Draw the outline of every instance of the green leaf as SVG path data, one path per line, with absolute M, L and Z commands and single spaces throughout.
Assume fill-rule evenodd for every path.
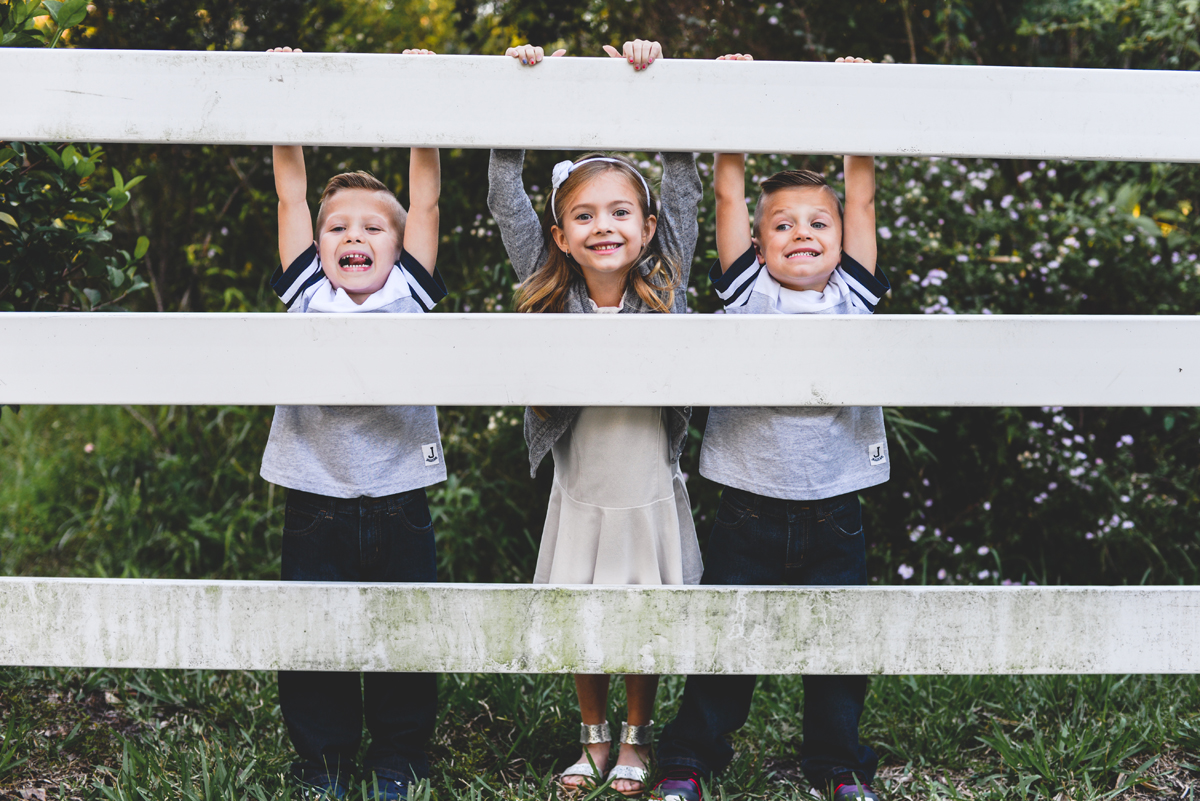
M 121 173 L 117 168 L 113 167 L 111 170 L 113 176 L 114 186 L 114 190 L 119 191 L 124 191 L 124 182 Z M 109 190 L 111 195 L 113 190 Z
M 136 176 L 128 181 L 124 186 L 124 189 L 127 191 L 134 186 L 135 186 L 143 180 L 145 179 L 145 176 Z
M 0 47 L 30 47 L 41 46 L 45 44 L 44 37 L 40 30 L 36 30 L 29 32 L 9 32 L 0 37 Z
M 39 144 L 40 148 L 51 162 L 57 167 L 61 169 L 63 166 L 63 162 L 57 151 L 50 147 L 44 144 Z
M 75 172 L 81 178 L 86 178 L 93 174 L 96 168 L 95 162 L 88 160 L 82 160 L 75 165 Z
M 93 307 L 101 301 L 102 297 L 101 293 L 99 291 L 92 288 L 83 288 L 83 293 L 89 302 L 89 305 Z
M 115 288 L 120 287 L 126 279 L 125 273 L 110 264 L 106 265 L 109 278 L 110 281 Z
M 52 15 L 60 29 L 64 29 L 72 27 L 82 22 L 87 16 L 87 7 L 89 0 L 67 0 L 67 2 L 61 3 L 57 18 Z
M 66 3 L 62 0 L 45 0 L 42 4 L 53 20 L 57 23 L 62 12 L 62 8 Z
M 0 221 L 4 222 L 13 227 L 14 229 L 19 227 L 15 219 L 10 215 L 4 212 L 0 212 Z
M 148 238 L 145 236 L 139 236 L 136 245 L 133 258 L 139 260 L 144 257 L 148 250 L 150 244 Z
M 1174 415 L 1165 415 L 1163 422 L 1164 426 L 1164 430 L 1169 432 L 1174 426 L 1176 421 Z
M 45 15 L 50 12 L 45 8 L 40 0 L 28 0 L 28 2 L 15 2 L 12 7 L 12 17 L 15 25 L 19 26 L 36 17 Z

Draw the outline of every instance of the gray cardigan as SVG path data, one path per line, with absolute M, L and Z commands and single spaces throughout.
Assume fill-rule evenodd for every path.
M 499 227 L 507 253 L 520 281 L 524 281 L 547 260 L 548 254 L 539 217 L 525 191 L 522 178 L 524 154 L 523 150 L 493 150 L 490 157 L 488 206 Z M 674 295 L 672 313 L 686 314 L 687 288 L 698 232 L 697 211 L 703 190 L 692 153 L 662 153 L 663 169 L 656 236 L 660 238 L 662 250 L 676 260 L 681 270 L 681 283 Z M 579 407 L 544 407 L 547 418 L 541 419 L 528 406 L 525 413 L 524 432 L 529 451 L 531 478 L 553 444 L 569 429 L 579 412 Z M 691 407 L 669 407 L 667 420 L 672 464 L 677 461 L 684 447 Z M 564 310 L 569 313 L 589 313 L 593 311 L 585 283 L 580 277 L 569 288 Z M 624 299 L 620 313 L 652 313 L 651 309 L 634 293 Z M 637 269 L 648 272 L 650 265 L 644 262 Z

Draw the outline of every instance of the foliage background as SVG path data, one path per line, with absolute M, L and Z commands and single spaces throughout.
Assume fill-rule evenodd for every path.
M 746 50 L 761 59 L 826 60 L 845 53 L 898 62 L 1191 70 L 1200 66 L 1197 0 L 861 0 L 763 3 L 668 0 L 259 0 L 97 0 L 59 47 L 258 50 L 287 43 L 310 51 L 385 52 L 424 46 L 442 53 L 500 53 L 507 45 L 530 40 L 586 56 L 638 35 L 659 38 L 669 56 L 699 58 Z M 1197 583 L 1200 551 L 1200 418 L 1195 409 L 910 408 L 886 410 L 893 463 L 890 483 L 864 493 L 872 581 L 880 583 Z M 1193 165 L 884 158 L 877 163 L 880 261 L 895 287 L 879 312 L 913 314 L 1196 314 L 1200 300 L 1200 243 L 1193 223 L 1200 177 Z M 283 494 L 257 476 L 271 408 L 136 407 L 5 407 L 0 414 L 0 568 L 5 574 L 252 578 L 277 578 Z M 72 227 L 73 240 L 109 233 L 68 255 L 70 265 L 86 255 L 90 277 L 52 273 L 13 308 L 126 308 L 137 311 L 280 311 L 265 282 L 275 265 L 275 204 L 268 148 L 164 145 L 74 146 L 61 145 L 0 156 L 0 206 L 15 219 L 49 225 L 64 212 L 27 203 L 34 168 L 60 176 L 63 201 L 97 205 L 93 220 Z M 961 768 L 988 757 L 996 795 L 974 788 L 977 797 L 1096 797 L 1079 788 L 1133 774 L 1128 754 L 1197 747 L 1196 682 L 1058 679 L 1044 681 L 887 679 L 873 684 L 868 736 L 886 741 L 889 762 Z M 245 798 L 247 778 L 236 758 L 277 768 L 287 759 L 268 681 L 257 675 L 57 674 L 0 675 L 0 710 L 37 728 L 73 700 L 89 719 L 26 753 L 0 744 L 0 783 L 21 757 L 46 764 L 76 758 L 102 711 L 193 744 L 179 758 L 230 759 L 223 781 Z M 450 480 L 431 490 L 444 581 L 529 581 L 552 468 L 528 480 L 519 408 L 440 408 Z M 550 770 L 572 725 L 558 681 L 497 678 L 485 687 L 461 676 L 450 680 L 440 754 L 446 784 L 468 786 L 478 770 L 501 782 L 525 769 L 507 762 L 514 752 L 542 749 L 531 770 Z M 508 311 L 514 280 L 486 205 L 486 151 L 443 150 L 442 269 L 453 292 L 439 311 Z M 761 703 L 770 706 L 740 744 L 751 760 L 738 768 L 750 788 L 798 738 L 789 705 L 800 689 L 781 678 Z M 182 793 L 175 783 L 200 769 L 164 752 L 130 749 L 104 797 L 159 797 Z M 370 169 L 405 198 L 405 150 L 314 148 L 306 151 L 314 201 L 323 177 L 348 169 Z M 707 409 L 697 409 L 684 465 L 703 540 L 719 495 L 695 468 Z M 711 187 L 701 209 L 701 242 L 689 292 L 695 312 L 718 309 L 705 276 L 714 251 Z M 750 159 L 750 186 L 781 167 L 808 166 L 840 181 L 838 160 L 783 154 Z M 540 204 L 552 164 L 569 154 L 538 151 L 527 156 L 526 185 Z M 0 248 L 0 271 L 29 269 L 29 258 Z M 1169 110 L 1113 110 L 1147 115 L 1147 125 L 1172 125 Z M 112 763 L 112 743 L 95 733 L 95 761 Z M 635 154 L 650 177 L 659 174 L 654 154 Z M 504 739 L 532 728 L 537 745 Z M 1083 731 L 1099 756 L 1078 753 Z M 673 704 L 679 688 L 666 684 L 663 704 Z M 258 730 L 275 739 L 246 749 Z M 708 184 L 712 159 L 705 153 L 700 171 Z M 18 715 L 37 696 L 54 700 Z M 44 18 L 34 22 L 51 37 L 58 31 Z M 0 22 L 16 5 L 0 2 Z
M 756 3 L 617 0 L 602 2 L 391 0 L 387 2 L 187 0 L 100 1 L 61 40 L 72 47 L 260 50 L 284 42 L 314 51 L 389 52 L 422 45 L 444 53 L 500 53 L 507 44 L 529 40 L 587 55 L 636 35 L 655 35 L 673 57 L 709 57 L 728 51 L 752 51 L 760 58 L 827 60 L 840 53 L 927 63 L 1192 69 L 1200 65 L 1194 0 L 1034 2 L 1030 0 Z M 1193 582 L 1197 579 L 1200 420 L 1192 409 L 1006 409 L 888 409 L 894 476 L 886 486 L 865 492 L 873 581 L 1100 583 Z M 881 262 L 894 281 L 881 313 L 1194 314 L 1197 306 L 1196 169 L 1189 165 L 1117 163 L 1035 163 L 880 159 L 878 167 Z M 1 493 L 0 558 L 6 572 L 195 576 L 274 575 L 281 496 L 255 475 L 271 409 L 58 409 L 3 412 L 4 446 L 13 456 Z M 259 147 L 112 145 L 85 167 L 97 197 L 123 185 L 109 164 L 144 181 L 110 213 L 113 257 L 137 255 L 121 274 L 149 288 L 120 297 L 124 307 L 144 311 L 279 311 L 265 282 L 276 261 L 270 151 Z M 550 471 L 526 478 L 518 409 L 443 408 L 441 414 L 451 480 L 433 490 L 445 579 L 524 582 L 532 570 Z M 442 267 L 453 290 L 442 311 L 504 312 L 511 298 L 513 277 L 486 206 L 486 151 L 444 151 Z M 370 169 L 405 198 L 405 150 L 310 148 L 307 154 L 314 198 L 323 177 L 347 169 Z M 698 408 L 685 463 L 703 537 L 718 491 L 695 471 L 706 411 Z M 705 273 L 713 251 L 710 195 L 701 209 L 702 236 L 690 290 L 696 312 L 717 310 Z M 839 180 L 838 160 L 785 154 L 750 159 L 750 185 L 778 169 L 803 164 Z M 526 184 L 539 203 L 550 166 L 564 153 L 534 152 L 527 157 Z M 654 154 L 636 154 L 650 176 L 658 173 Z M 59 286 L 61 307 L 81 295 Z M 700 160 L 707 184 L 711 156 Z

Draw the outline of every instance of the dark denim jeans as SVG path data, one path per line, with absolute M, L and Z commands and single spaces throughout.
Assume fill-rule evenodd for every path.
M 429 768 L 424 748 L 434 728 L 436 716 L 437 676 L 429 673 L 374 673 L 299 671 L 279 671 L 278 680 L 281 710 L 298 759 L 293 765 L 293 776 L 306 781 L 323 774 L 340 777 L 349 784 L 362 737 L 363 716 L 372 739 L 363 763 L 363 775 L 400 780 L 428 777 Z M 433 526 L 424 488 L 381 498 L 338 499 L 292 490 L 288 492 L 282 546 L 282 577 L 283 581 L 436 582 L 436 563 Z
M 862 585 L 867 583 L 861 507 L 856 493 L 816 501 L 789 501 L 774 499 L 727 487 L 723 494 L 705 558 L 703 585 Z M 681 708 L 675 719 L 665 727 L 657 751 L 658 762 L 665 767 L 688 767 L 707 775 L 725 768 L 735 753 L 725 737 L 746 723 L 757 676 L 692 675 L 687 678 Z M 813 787 L 823 791 L 832 777 L 853 773 L 863 782 L 872 782 L 879 758 L 858 740 L 858 728 L 866 691 L 866 676 L 804 676 L 802 770 Z M 843 632 L 847 647 L 853 647 L 855 631 Z

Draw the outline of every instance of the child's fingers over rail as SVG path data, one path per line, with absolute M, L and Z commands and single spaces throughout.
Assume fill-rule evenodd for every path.
M 284 46 L 286 47 L 281 47 L 271 48 L 266 51 L 268 53 L 302 53 L 303 51 L 299 48 L 293 48 Z
M 754 61 L 753 56 L 749 54 L 735 53 L 733 54 L 728 54 L 717 57 L 717 61 Z
M 658 58 L 664 57 L 660 43 L 656 41 L 636 39 L 624 43 L 622 51 L 617 51 L 615 47 L 604 44 L 603 48 L 610 57 L 627 59 L 632 64 L 636 70 L 644 70 Z
M 422 48 L 417 48 L 415 49 L 406 49 L 402 51 L 402 55 L 437 55 L 434 51 Z
M 520 59 L 521 63 L 529 66 L 533 66 L 540 62 L 545 58 L 544 49 L 539 46 L 534 46 L 530 44 L 527 44 L 514 47 L 509 47 L 504 54 L 509 57 Z M 552 53 L 550 57 L 561 57 L 566 53 L 566 49 L 559 49 Z
M 870 59 L 866 59 L 859 57 L 848 56 L 844 57 L 838 57 L 835 61 L 835 63 L 872 63 Z

